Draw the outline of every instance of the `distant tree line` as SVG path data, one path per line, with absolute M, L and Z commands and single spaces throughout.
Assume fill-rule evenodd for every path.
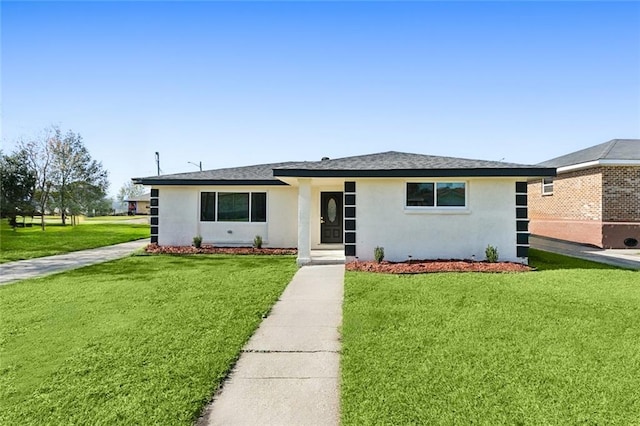
M 15 226 L 17 216 L 45 214 L 54 212 L 61 215 L 62 224 L 66 226 L 69 216 L 72 220 L 76 215 L 109 214 L 113 203 L 105 196 L 109 185 L 107 172 L 100 162 L 93 159 L 86 148 L 80 135 L 70 130 L 64 133 L 56 126 L 43 133 L 42 137 L 18 141 L 16 150 L 9 154 L 0 153 L 0 214 Z M 44 230 L 45 222 L 43 217 L 42 227 Z

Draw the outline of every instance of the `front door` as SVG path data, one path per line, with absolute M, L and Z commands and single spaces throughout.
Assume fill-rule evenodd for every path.
M 320 212 L 321 216 L 320 220 L 321 224 L 321 234 L 320 243 L 342 243 L 343 227 L 343 192 L 321 192 L 321 203 Z

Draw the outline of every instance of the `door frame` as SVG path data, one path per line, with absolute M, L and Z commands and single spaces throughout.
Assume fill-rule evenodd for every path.
M 340 245 L 344 244 L 344 191 L 324 191 L 320 190 L 319 193 L 319 208 L 318 212 L 319 234 L 319 245 Z M 329 242 L 323 241 L 324 237 L 323 232 L 323 224 L 324 226 L 323 217 L 323 194 L 334 194 L 338 195 L 340 202 L 338 209 L 340 236 L 340 241 L 333 241 Z

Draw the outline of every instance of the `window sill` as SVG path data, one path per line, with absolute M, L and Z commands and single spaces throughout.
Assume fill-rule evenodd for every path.
M 444 208 L 440 207 L 418 208 L 406 208 L 405 206 L 404 211 L 405 214 L 417 214 L 422 215 L 426 214 L 449 215 L 462 215 L 471 214 L 471 210 L 468 208 Z

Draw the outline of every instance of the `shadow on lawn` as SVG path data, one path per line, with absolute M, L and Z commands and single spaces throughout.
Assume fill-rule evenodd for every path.
M 529 265 L 535 267 L 538 271 L 555 270 L 595 269 L 612 270 L 627 270 L 627 269 L 606 264 L 553 253 L 534 249 L 529 249 Z M 628 269 L 630 271 L 637 272 L 631 269 Z

